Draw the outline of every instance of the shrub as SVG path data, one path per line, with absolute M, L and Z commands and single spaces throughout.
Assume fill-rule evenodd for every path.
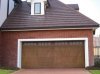
M 100 58 L 95 58 L 95 64 L 94 62 L 95 67 L 100 67 Z

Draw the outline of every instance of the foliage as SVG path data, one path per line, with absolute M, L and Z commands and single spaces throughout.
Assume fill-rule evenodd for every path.
M 9 74 L 15 71 L 13 70 L 8 70 L 0 69 L 0 74 Z
M 100 58 L 95 58 L 95 67 L 100 67 Z
M 100 74 L 100 70 L 90 70 L 90 73 L 95 74 Z

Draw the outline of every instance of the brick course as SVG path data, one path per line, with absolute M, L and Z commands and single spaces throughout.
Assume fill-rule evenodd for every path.
M 2 59 L 3 57 L 2 61 L 2 65 L 5 66 L 12 67 L 16 67 L 17 61 L 17 45 L 18 39 L 28 39 L 43 38 L 71 38 L 84 37 L 88 37 L 89 41 L 89 54 L 90 60 L 89 58 L 90 66 L 92 66 L 94 62 L 93 59 L 93 31 L 91 30 L 87 30 L 83 29 L 85 30 L 54 30 L 48 31 L 50 30 L 42 31 L 25 31 L 21 32 L 23 31 L 11 32 L 12 31 L 8 32 L 2 32 L 2 41 L 3 39 L 2 46 L 3 51 L 2 55 L 3 55 Z
M 0 67 L 1 65 L 1 30 L 0 32 Z

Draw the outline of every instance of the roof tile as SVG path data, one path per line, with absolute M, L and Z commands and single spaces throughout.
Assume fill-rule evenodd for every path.
M 45 15 L 36 16 L 30 15 L 31 11 L 31 10 L 27 3 L 25 2 L 24 2 L 21 4 L 17 5 L 10 15 L 9 15 L 7 20 L 4 23 L 1 28 L 4 30 L 11 29 L 33 29 L 48 28 L 73 28 L 73 27 L 77 28 L 92 27 L 97 27 L 100 25 L 89 18 L 85 16 L 79 12 L 74 9 L 75 8 L 70 7 L 70 5 L 63 4 L 63 3 L 57 0 L 48 0 L 48 1 L 50 5 L 49 9 L 48 7 L 45 14 Z

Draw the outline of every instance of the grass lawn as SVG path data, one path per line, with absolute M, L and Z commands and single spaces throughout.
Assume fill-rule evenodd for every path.
M 100 74 L 100 70 L 90 70 L 91 74 Z
M 14 72 L 14 70 L 10 70 L 0 69 L 0 74 L 9 74 L 13 72 Z

